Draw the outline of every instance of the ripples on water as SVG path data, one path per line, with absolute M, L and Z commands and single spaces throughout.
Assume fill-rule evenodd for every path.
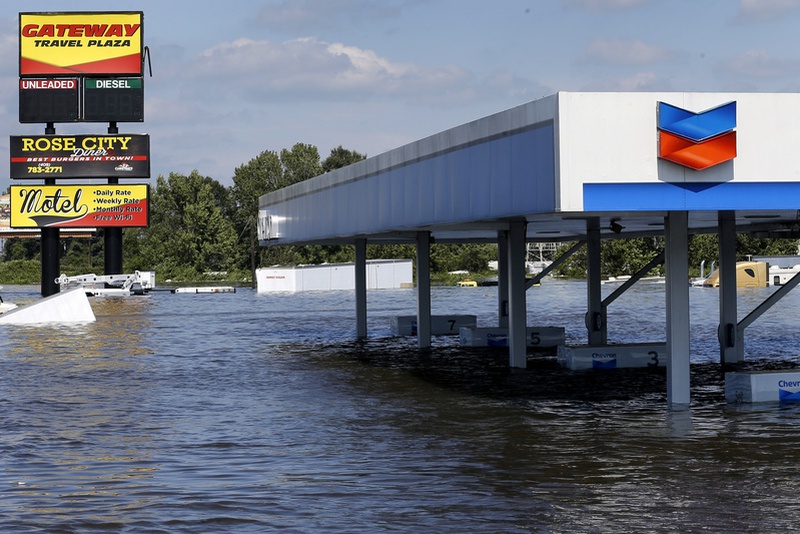
M 415 312 L 413 290 L 369 293 L 369 342 L 354 343 L 353 296 L 342 292 L 260 296 L 244 288 L 235 294 L 203 295 L 154 294 L 150 297 L 92 300 L 98 322 L 78 327 L 0 327 L 0 529 L 4 532 L 422 532 L 764 532 L 793 530 L 800 519 L 797 476 L 798 405 L 725 406 L 714 331 L 718 315 L 716 290 L 692 289 L 693 406 L 687 411 L 667 411 L 665 375 L 662 371 L 569 372 L 558 367 L 552 354 L 530 354 L 528 370 L 509 370 L 503 351 L 458 348 L 452 338 L 435 338 L 432 352 L 417 352 L 414 339 L 389 338 L 389 318 Z M 609 338 L 615 342 L 664 340 L 664 285 L 643 284 L 611 304 Z M 759 366 L 795 364 L 798 297 L 792 295 L 748 330 L 747 358 Z M 569 343 L 584 343 L 585 283 L 550 281 L 529 292 L 529 324 L 566 326 Z M 476 313 L 482 326 L 496 323 L 495 288 L 433 290 L 433 313 Z M 740 318 L 772 290 L 740 292 Z M 4 290 L 6 301 L 35 299 L 37 288 L 17 286 Z

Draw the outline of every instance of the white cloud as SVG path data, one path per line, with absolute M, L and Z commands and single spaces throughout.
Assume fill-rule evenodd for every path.
M 379 57 L 375 52 L 368 50 L 363 50 L 353 46 L 346 46 L 340 43 L 335 43 L 327 46 L 327 52 L 335 56 L 345 56 L 356 70 L 368 75 L 379 75 L 386 74 L 393 77 L 401 77 L 413 70 L 411 66 L 407 64 L 394 64 L 384 58 Z
M 493 96 L 501 95 L 509 100 L 521 103 L 539 98 L 556 92 L 556 90 L 533 80 L 515 75 L 505 69 L 499 69 L 490 73 L 481 84 L 483 93 L 482 98 L 488 100 Z
M 766 51 L 756 49 L 745 52 L 723 64 L 722 68 L 727 74 L 738 77 L 743 77 L 753 79 L 771 79 L 794 78 L 797 71 L 800 66 L 800 61 L 796 60 L 777 59 L 770 56 Z
M 349 24 L 371 20 L 383 20 L 397 18 L 406 6 L 418 3 L 418 0 L 286 0 L 282 3 L 263 6 L 255 19 L 260 26 L 269 28 L 275 31 L 307 33 L 310 29 L 329 28 L 344 23 Z
M 590 43 L 586 52 L 586 60 L 591 62 L 600 61 L 608 64 L 623 65 L 644 65 L 668 61 L 676 55 L 661 46 L 647 44 L 639 40 L 633 41 L 618 39 L 596 39 Z
M 595 91 L 620 91 L 624 92 L 633 91 L 656 91 L 671 90 L 670 83 L 651 71 L 636 73 L 630 76 L 611 80 L 598 80 L 590 82 L 584 85 L 582 90 Z
M 574 9 L 594 12 L 615 11 L 625 10 L 638 7 L 646 4 L 652 2 L 652 0 L 562 0 L 564 7 L 570 9 Z
M 4 61 L 0 62 L 0 74 L 17 77 L 19 73 L 19 64 L 17 59 L 19 56 L 19 39 L 17 33 L 18 29 L 16 26 L 12 27 L 6 20 L 0 19 L 0 57 L 4 58 Z
M 761 21 L 774 20 L 785 16 L 794 11 L 800 11 L 800 0 L 740 0 L 739 11 L 737 19 L 741 21 Z
M 464 69 L 450 65 L 431 68 L 405 63 L 394 62 L 372 51 L 337 43 L 326 43 L 310 36 L 278 43 L 244 38 L 218 45 L 203 52 L 187 72 L 187 82 L 194 96 L 210 90 L 218 97 L 224 94 L 237 98 L 260 99 L 272 95 L 335 98 L 352 100 L 370 96 L 401 95 L 424 95 L 431 92 L 437 92 L 463 82 L 469 75 Z

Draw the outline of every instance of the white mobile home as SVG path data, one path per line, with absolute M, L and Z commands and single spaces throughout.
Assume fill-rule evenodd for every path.
M 258 293 L 307 291 L 316 290 L 355 290 L 355 270 L 354 263 L 338 263 L 336 264 L 302 265 L 294 267 L 277 267 L 261 268 L 256 270 L 257 289 Z M 413 275 L 412 260 L 368 260 L 367 265 L 367 289 L 392 289 L 409 288 L 413 286 Z

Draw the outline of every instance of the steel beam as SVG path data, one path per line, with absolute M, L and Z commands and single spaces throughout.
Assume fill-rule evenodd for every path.
M 431 241 L 430 232 L 421 231 L 417 233 L 416 242 L 417 240 L 417 329 L 418 345 L 420 349 L 427 349 L 431 347 L 431 295 L 430 272 L 430 243 Z
M 688 268 L 688 211 L 669 212 L 665 220 L 666 262 L 667 352 L 668 356 L 667 369 L 667 399 L 670 406 L 676 407 L 690 404 L 690 328 Z
M 354 244 L 355 252 L 355 262 L 354 266 L 355 276 L 355 295 L 356 317 L 356 331 L 357 339 L 365 339 L 367 336 L 367 293 L 366 262 L 366 239 L 356 239 Z

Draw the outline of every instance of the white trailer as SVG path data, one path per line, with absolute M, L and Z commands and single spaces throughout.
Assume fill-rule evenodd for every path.
M 257 289 L 258 293 L 324 290 L 355 290 L 355 263 L 335 263 L 337 264 L 301 265 L 294 267 L 276 267 L 260 268 L 256 270 Z M 413 275 L 412 260 L 370 260 L 366 261 L 367 277 L 367 289 L 399 289 L 413 286 Z

